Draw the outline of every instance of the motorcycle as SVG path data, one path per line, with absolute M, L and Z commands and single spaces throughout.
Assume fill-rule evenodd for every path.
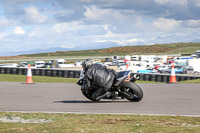
M 111 99 L 113 100 L 126 99 L 132 102 L 139 102 L 143 97 L 143 92 L 139 85 L 138 85 L 135 83 L 136 81 L 139 77 L 135 74 L 131 74 L 131 72 L 129 71 L 122 71 L 117 73 L 117 76 L 116 81 L 115 79 L 112 86 L 109 90 L 109 91 L 111 95 L 105 97 L 102 99 Z M 100 101 L 95 99 L 94 98 L 93 100 L 92 95 L 99 86 L 96 84 L 92 84 L 90 88 L 91 89 L 84 89 L 83 85 L 84 85 L 86 81 L 85 82 L 84 76 L 84 72 L 82 71 L 79 78 L 77 82 L 77 84 L 81 86 L 81 91 L 83 95 L 87 98 L 92 101 Z

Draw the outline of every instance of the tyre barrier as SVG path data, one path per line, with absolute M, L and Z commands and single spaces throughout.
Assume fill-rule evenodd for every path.
M 147 81 L 162 82 L 169 83 L 170 80 L 170 76 L 172 75 L 168 74 L 162 74 L 148 73 L 149 74 L 145 73 L 134 73 L 132 74 L 137 74 L 139 77 L 138 81 L 139 80 L 143 81 Z M 176 75 L 176 79 L 179 83 L 180 81 L 189 80 L 200 79 L 200 75 L 188 75 L 178 74 Z
M 78 70 L 69 70 L 53 69 L 49 69 L 35 68 L 30 69 L 32 70 L 32 75 L 35 76 L 41 76 L 56 77 L 72 78 L 79 78 L 80 72 L 82 71 Z M 12 68 L 0 67 L 0 74 L 10 74 L 23 75 L 27 75 L 27 68 Z
M 32 68 L 32 75 L 35 76 L 42 76 L 55 77 L 72 78 L 79 78 L 80 72 L 82 71 L 78 70 L 69 70 L 55 69 L 37 68 Z M 171 74 L 164 74 L 146 73 L 131 73 L 133 74 L 137 74 L 139 76 L 139 80 L 147 81 L 162 82 L 168 83 L 170 79 Z M 11 74 L 22 75 L 26 75 L 27 73 L 27 68 L 12 68 L 0 67 L 0 74 Z M 183 81 L 185 80 L 189 80 L 200 79 L 200 75 L 189 75 L 177 74 L 176 77 L 177 82 Z

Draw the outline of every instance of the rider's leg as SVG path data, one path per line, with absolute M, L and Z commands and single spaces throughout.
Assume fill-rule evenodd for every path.
M 94 92 L 92 96 L 93 99 L 98 100 L 99 100 L 109 95 L 107 92 L 109 90 L 105 88 L 100 88 Z

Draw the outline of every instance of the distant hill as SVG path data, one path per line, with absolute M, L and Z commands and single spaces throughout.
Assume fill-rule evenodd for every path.
M 85 50 L 73 51 L 61 51 L 45 53 L 31 54 L 24 54 L 20 56 L 33 57 L 46 57 L 65 56 L 102 56 L 121 55 L 126 55 L 133 54 L 131 55 L 137 54 L 135 55 L 148 54 L 189 54 L 193 54 L 195 50 L 200 50 L 200 43 L 198 42 L 192 43 L 181 43 L 163 44 L 148 45 L 132 46 L 118 47 L 114 47 L 102 49 Z

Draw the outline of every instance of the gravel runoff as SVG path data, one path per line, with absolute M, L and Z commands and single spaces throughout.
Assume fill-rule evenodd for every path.
M 0 117 L 0 122 L 4 122 L 15 123 L 45 123 L 52 122 L 52 120 L 40 119 L 25 119 L 18 117 L 2 117 L 1 119 Z

